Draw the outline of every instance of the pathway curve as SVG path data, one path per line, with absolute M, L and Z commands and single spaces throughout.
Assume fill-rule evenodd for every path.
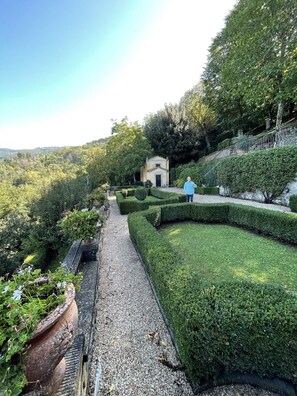
M 216 195 L 202 195 L 194 194 L 194 202 L 203 203 L 223 203 L 227 202 L 251 206 L 273 210 L 284 212 L 291 212 L 290 208 L 286 206 L 279 205 L 273 204 L 267 204 L 254 201 L 235 198 L 227 197 Z M 175 192 L 179 193 L 184 194 L 183 188 L 169 187 L 167 188 L 162 188 L 162 190 L 170 192 Z
M 179 370 L 175 371 L 161 363 L 160 359 L 164 358 L 174 365 L 178 364 L 174 348 L 143 268 L 138 256 L 130 239 L 127 224 L 127 216 L 121 216 L 114 197 L 110 197 L 111 214 L 104 228 L 101 241 L 99 295 L 97 307 L 97 316 L 93 350 L 93 357 L 91 369 L 91 382 L 89 396 L 192 396 L 193 394 L 183 372 Z M 204 392 L 203 395 L 222 396 L 267 396 L 272 394 L 263 390 L 258 390 L 248 386 L 228 386 L 217 388 L 211 391 Z M 96 384 L 100 384 L 98 392 L 94 392 Z

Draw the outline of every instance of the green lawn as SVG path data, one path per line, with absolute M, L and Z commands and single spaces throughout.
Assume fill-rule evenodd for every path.
M 216 225 L 195 223 L 176 223 L 162 228 L 161 227 L 160 232 L 187 261 L 195 271 L 199 272 L 201 276 L 207 279 L 220 280 L 247 280 L 285 286 L 291 290 L 297 290 L 297 248 L 293 246 L 287 245 L 263 236 L 256 235 L 246 230 L 228 225 L 214 224 Z
M 135 198 L 134 196 L 130 196 L 126 198 L 125 199 L 125 200 L 130 201 L 146 202 L 155 201 L 160 201 L 162 200 L 151 195 L 148 195 L 145 199 L 144 201 L 140 201 Z

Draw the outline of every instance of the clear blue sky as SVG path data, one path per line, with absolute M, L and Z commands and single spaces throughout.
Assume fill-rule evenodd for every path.
M 236 0 L 117 0 L 0 0 L 0 147 L 21 149 L 42 146 L 57 146 L 82 144 L 110 134 L 111 118 L 116 119 L 128 116 L 131 121 L 137 120 L 141 122 L 144 116 L 161 108 L 165 102 L 176 102 L 186 90 L 192 87 L 199 79 L 211 40 L 223 26 L 224 18 Z

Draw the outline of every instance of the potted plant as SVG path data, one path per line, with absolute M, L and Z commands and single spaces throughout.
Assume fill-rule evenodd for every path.
M 90 194 L 89 194 L 87 198 L 88 204 L 92 205 L 93 207 L 97 207 L 99 208 L 104 205 L 104 204 L 106 200 L 106 192 L 101 188 L 97 188 Z
M 76 210 L 71 212 L 67 212 L 64 216 L 58 223 L 63 233 L 70 241 L 83 240 L 83 261 L 86 262 L 96 261 L 96 254 L 98 250 L 98 244 L 95 238 L 96 235 L 102 226 L 103 222 L 103 217 L 98 211 L 94 209 L 89 211 L 87 208 L 80 211 Z
M 54 272 L 49 272 L 41 275 L 41 270 L 27 266 L 20 269 L 10 277 L 0 277 L 0 305 L 1 313 L 0 336 L 0 394 L 16 396 L 27 390 L 38 389 L 41 385 L 45 390 L 48 383 L 48 377 L 52 376 L 57 366 L 62 365 L 64 354 L 71 345 L 77 321 L 77 308 L 74 298 L 75 294 L 74 290 L 79 287 L 81 276 L 75 276 L 61 268 Z M 55 333 L 67 338 L 67 342 L 60 351 L 55 351 L 51 348 L 59 343 L 50 340 L 50 333 L 53 326 L 55 329 Z M 34 363 L 36 349 L 42 352 L 42 360 L 39 356 L 39 364 Z M 64 332 L 67 326 L 71 334 L 62 333 L 59 327 L 60 323 L 64 324 Z M 46 333 L 47 343 L 47 350 L 43 350 L 43 333 Z M 51 394 L 49 383 L 47 393 L 37 393 L 47 395 Z M 55 379 L 52 383 L 59 386 Z M 63 376 L 58 382 L 62 380 Z
M 90 212 L 87 208 L 80 211 L 77 210 L 66 212 L 63 217 L 58 223 L 64 235 L 68 237 L 69 240 L 73 241 L 81 239 L 87 242 L 93 239 L 98 231 L 102 225 L 103 220 L 100 214 L 97 210 L 90 210 Z

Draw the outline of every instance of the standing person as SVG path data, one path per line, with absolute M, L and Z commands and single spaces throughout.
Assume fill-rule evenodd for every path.
M 189 176 L 188 175 L 187 180 L 184 184 L 184 191 L 186 194 L 187 202 L 193 202 L 194 189 L 198 186 L 193 182 L 191 181 L 191 177 Z

